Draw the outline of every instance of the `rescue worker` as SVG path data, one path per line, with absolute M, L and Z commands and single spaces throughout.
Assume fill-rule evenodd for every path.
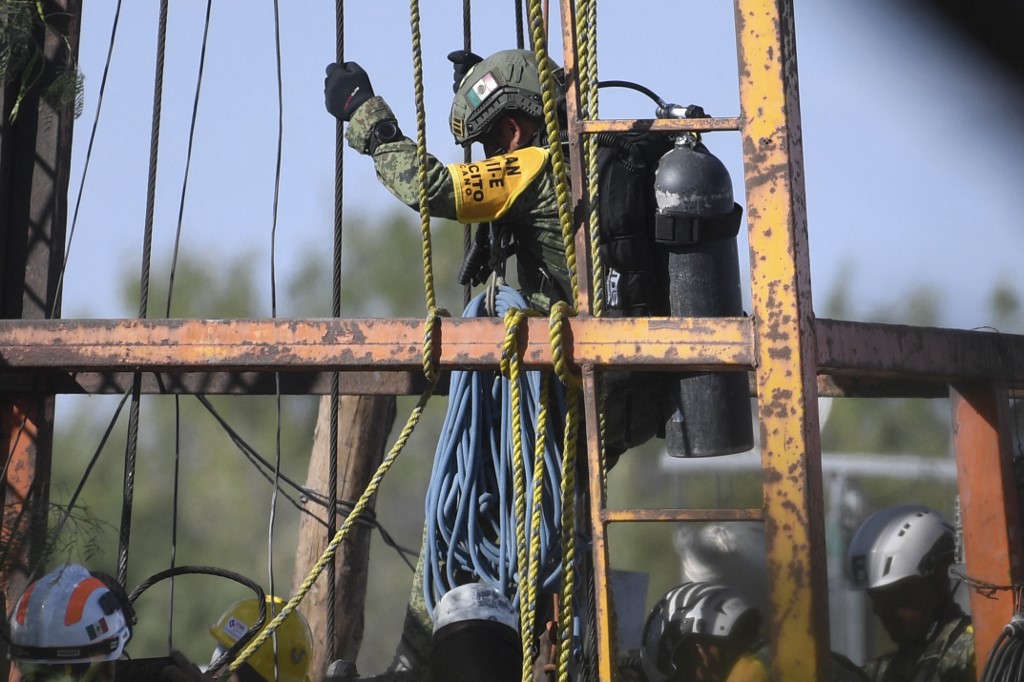
M 486 159 L 477 162 L 445 165 L 433 155 L 427 155 L 427 199 L 430 215 L 466 223 L 491 222 L 493 266 L 502 267 L 506 256 L 515 253 L 518 283 L 529 305 L 546 314 L 555 301 L 573 301 L 558 211 L 555 178 L 551 168 L 538 63 L 533 51 L 504 49 L 484 59 L 466 51 L 453 52 L 455 94 L 450 115 L 450 128 L 457 143 L 464 146 L 477 142 L 483 146 Z M 345 137 L 355 151 L 372 157 L 378 179 L 396 198 L 415 209 L 419 204 L 417 144 L 402 134 L 396 117 L 384 99 L 376 95 L 366 72 L 357 62 L 327 65 L 325 83 L 325 106 L 333 116 L 348 123 Z M 610 466 L 624 450 L 645 442 L 663 431 L 662 396 L 658 375 L 645 374 L 639 390 L 622 376 L 606 382 L 605 448 Z
M 454 95 L 449 124 L 456 143 L 465 146 L 475 142 L 483 145 L 484 161 L 446 165 L 431 154 L 426 158 L 426 193 L 430 215 L 463 223 L 491 223 L 491 262 L 482 265 L 503 267 L 504 256 L 515 253 L 518 284 L 530 307 L 547 314 L 556 301 L 573 301 L 558 210 L 555 177 L 551 167 L 538 63 L 533 51 L 503 50 L 483 59 L 464 51 L 448 55 L 454 66 Z M 351 148 L 372 158 L 378 179 L 396 198 L 414 209 L 420 205 L 417 144 L 402 133 L 395 115 L 382 97 L 376 95 L 367 72 L 356 62 L 327 65 L 325 83 L 325 107 L 335 118 L 348 123 L 345 138 Z M 659 387 L 637 392 L 623 382 L 606 389 L 606 450 L 609 466 L 628 448 L 647 441 L 662 429 L 660 384 L 647 376 L 646 385 Z M 417 569 L 402 637 L 395 660 L 384 679 L 427 679 L 432 627 L 422 594 L 422 565 Z M 478 283 L 476 271 L 469 278 Z
M 964 682 L 977 680 L 972 623 L 954 600 L 955 587 L 950 584 L 949 569 L 954 559 L 954 529 L 934 510 L 924 505 L 900 505 L 878 511 L 863 523 L 852 538 L 849 553 L 850 580 L 855 588 L 866 589 L 874 610 L 898 649 L 869 661 L 865 668 L 873 682 Z
M 9 623 L 9 655 L 23 682 L 109 682 L 115 679 L 115 663 L 131 638 L 135 616 L 127 597 L 112 577 L 90 571 L 78 564 L 62 564 L 46 575 L 30 584 L 15 604 Z
M 702 582 L 686 582 L 668 591 L 653 608 L 646 621 L 642 637 L 641 664 L 647 682 L 672 682 L 684 680 L 711 680 L 752 681 L 769 679 L 770 666 L 756 655 L 764 648 L 760 635 L 761 618 L 759 612 L 733 590 L 725 586 Z
M 274 639 L 268 639 L 228 678 L 228 682 L 308 682 L 308 671 L 313 652 L 312 633 L 304 617 L 297 611 L 292 611 L 276 630 L 276 656 Z M 209 630 L 211 635 L 217 643 L 211 658 L 211 665 L 226 652 L 259 620 L 259 604 L 255 596 L 233 603 Z M 168 682 L 206 682 L 213 678 L 202 674 L 197 666 L 189 662 L 178 652 L 172 652 L 175 665 L 162 671 L 162 678 Z M 278 597 L 267 596 L 265 627 L 287 602 Z
M 228 678 L 229 682 L 308 682 L 309 663 L 313 653 L 312 633 L 301 612 L 293 610 L 276 630 L 276 650 L 273 639 L 268 639 Z M 259 621 L 259 602 L 254 596 L 232 603 L 210 629 L 210 633 L 217 642 L 210 660 L 211 665 L 245 635 Z M 163 679 L 173 682 L 195 682 L 210 679 L 201 675 L 198 667 L 188 664 L 180 653 L 174 652 L 173 656 L 177 667 L 164 670 Z M 287 602 L 280 597 L 266 596 L 266 621 L 260 633 Z
M 531 305 L 545 313 L 556 300 L 572 301 L 555 192 L 555 180 L 549 164 L 540 80 L 535 55 L 525 50 L 503 50 L 469 67 L 454 97 L 450 118 L 451 128 L 457 144 L 482 143 L 486 161 L 446 166 L 430 154 L 427 160 L 427 192 L 430 215 L 470 223 L 493 221 L 495 231 L 510 249 L 514 243 L 520 287 Z M 378 178 L 402 203 L 419 208 L 416 143 L 403 135 L 389 105 L 373 91 L 368 74 L 355 62 L 328 65 L 325 83 L 325 104 L 330 114 L 347 123 L 346 140 L 355 151 L 372 156 Z
M 758 610 L 732 588 L 708 582 L 686 582 L 666 592 L 652 610 L 645 624 L 642 636 L 641 662 L 642 676 L 634 674 L 627 679 L 651 682 L 769 682 L 771 678 L 771 647 L 761 635 L 761 616 Z M 831 653 L 829 679 L 833 682 L 866 682 L 866 676 L 851 662 L 839 654 Z

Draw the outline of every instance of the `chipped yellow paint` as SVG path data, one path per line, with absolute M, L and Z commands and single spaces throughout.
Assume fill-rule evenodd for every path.
M 792 2 L 736 1 L 737 30 L 740 43 L 740 99 L 751 262 L 752 296 L 758 364 L 756 375 L 764 473 L 764 506 L 772 610 L 773 670 L 775 679 L 825 680 L 828 662 L 828 616 L 819 446 L 817 429 L 814 324 L 810 291 L 796 65 Z

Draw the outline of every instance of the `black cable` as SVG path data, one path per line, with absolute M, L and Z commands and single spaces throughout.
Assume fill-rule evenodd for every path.
M 342 245 L 344 206 L 343 172 L 344 150 L 344 129 L 342 121 L 338 120 L 336 124 L 335 137 L 335 190 L 332 277 L 332 317 L 337 318 L 341 317 L 342 273 Z M 328 479 L 328 496 L 326 534 L 326 541 L 330 544 L 336 532 L 338 457 L 337 441 L 339 432 L 340 384 L 338 371 L 331 376 L 331 388 L 329 410 Z M 332 560 L 327 567 L 328 602 L 325 623 L 326 637 L 330 650 L 328 660 L 333 660 L 336 622 L 335 601 L 336 561 Z M 344 64 L 344 0 L 336 0 L 335 7 L 336 27 L 336 63 Z
M 214 418 L 243 455 L 247 458 L 267 481 L 271 483 L 271 477 L 264 471 L 271 469 L 273 465 L 264 458 L 239 434 L 227 423 L 205 396 L 197 393 L 196 397 Z M 418 552 L 398 544 L 380 523 L 375 519 L 373 510 L 368 510 L 355 522 L 376 529 L 387 546 L 395 550 L 412 570 L 416 569 L 409 561 L 409 557 L 416 557 Z M 326 509 L 330 508 L 328 497 L 315 490 L 301 485 L 282 473 L 280 480 L 311 502 Z M 326 522 L 315 515 L 284 492 L 283 495 L 302 513 L 309 515 L 322 525 L 326 526 Z M 354 506 L 354 502 L 341 500 L 335 503 L 336 514 L 346 516 Z
M 280 191 L 283 139 L 283 95 L 282 58 L 280 34 L 280 13 L 278 0 L 273 1 L 277 98 L 278 109 L 277 114 L 277 142 L 272 215 L 270 261 L 271 297 L 271 314 L 273 319 L 277 318 L 276 240 Z M 270 505 L 270 516 L 268 524 L 268 583 L 272 594 L 276 593 L 273 563 L 273 533 L 276 519 L 277 501 L 280 488 L 282 405 L 280 373 L 274 372 L 275 384 L 276 429 L 275 434 L 275 461 L 273 487 Z M 275 678 L 278 673 L 277 636 L 275 631 L 272 638 L 274 651 Z
M 154 99 L 151 129 L 150 155 L 140 288 L 139 319 L 147 318 L 151 263 L 156 181 L 162 99 L 163 75 L 166 44 L 168 1 L 161 0 L 159 19 L 156 64 L 154 82 Z M 135 372 L 133 381 L 123 479 L 121 522 L 118 557 L 117 578 L 122 587 L 126 584 L 127 576 L 128 550 L 130 541 L 135 472 L 138 444 L 139 417 L 141 394 L 141 373 Z
M 179 195 L 179 203 L 176 228 L 168 284 L 165 317 L 170 318 L 175 279 L 181 240 L 185 202 L 198 116 L 198 107 L 204 71 L 212 9 L 212 0 L 208 0 L 206 10 L 190 124 L 182 183 Z M 170 567 L 174 568 L 176 560 L 180 467 L 180 396 L 174 395 L 175 432 L 171 527 L 171 550 Z M 169 583 L 169 606 L 168 649 L 172 648 L 174 604 L 174 580 Z
M 266 621 L 266 595 L 261 586 L 243 575 L 224 569 L 206 566 L 184 566 L 165 570 L 155 574 L 138 585 L 127 597 L 131 606 L 146 589 L 165 579 L 186 574 L 207 574 L 230 579 L 252 589 L 256 593 L 259 615 L 255 623 L 223 654 L 212 663 L 207 670 L 208 673 L 216 673 L 220 668 L 234 660 L 236 656 L 262 629 Z
M 1024 679 L 1024 616 L 1018 613 L 1014 615 L 999 635 L 988 656 L 981 678 L 981 682 L 1018 682 Z
M 472 51 L 471 8 L 471 0 L 463 0 L 462 6 L 463 28 L 463 48 L 467 53 Z M 464 259 L 468 255 L 473 245 L 473 225 L 466 223 L 463 227 Z M 463 308 L 468 307 L 472 297 L 472 280 L 464 283 L 463 296 Z M 463 150 L 464 162 L 469 163 L 472 159 L 471 145 L 466 145 Z
M 668 104 L 663 100 L 652 90 L 642 85 L 630 81 L 620 80 L 610 80 L 606 81 L 599 81 L 598 88 L 606 88 L 613 87 L 630 89 L 644 94 L 654 101 L 659 107 L 663 107 Z
M 516 36 L 516 41 L 517 49 L 525 49 L 524 23 L 523 0 L 515 0 L 515 14 Z

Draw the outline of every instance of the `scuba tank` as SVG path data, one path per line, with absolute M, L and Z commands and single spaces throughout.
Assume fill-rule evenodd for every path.
M 668 291 L 670 315 L 674 317 L 743 317 L 736 238 L 741 224 L 742 208 L 734 202 L 731 178 L 723 163 L 704 146 L 697 134 L 685 133 L 677 137 L 674 148 L 661 157 L 655 177 L 656 214 L 654 240 L 659 246 L 661 276 Z M 665 441 L 669 454 L 679 457 L 715 456 L 747 451 L 754 446 L 747 372 L 677 372 L 668 379 L 665 410 Z M 659 107 L 659 115 L 679 116 L 681 107 L 668 105 Z M 705 115 L 700 107 L 685 108 L 684 117 L 701 117 Z

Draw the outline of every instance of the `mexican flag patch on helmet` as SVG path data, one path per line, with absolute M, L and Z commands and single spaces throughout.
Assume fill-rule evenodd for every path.
M 499 87 L 491 72 L 487 72 L 476 82 L 466 94 L 466 98 L 474 108 L 478 106 L 492 93 Z

